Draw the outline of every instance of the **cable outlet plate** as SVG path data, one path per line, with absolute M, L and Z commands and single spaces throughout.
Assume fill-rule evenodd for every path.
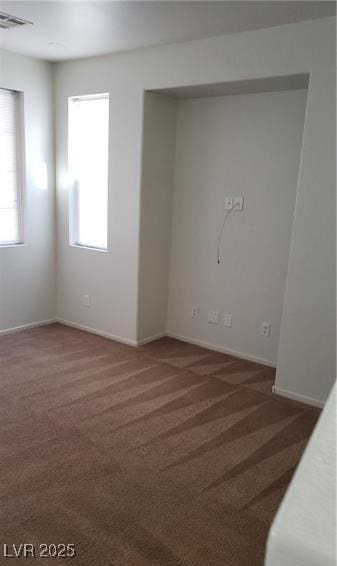
M 235 197 L 233 200 L 233 205 L 232 210 L 235 211 L 242 211 L 243 209 L 244 198 L 242 197 Z
M 232 210 L 233 208 L 233 198 L 226 198 L 225 201 L 225 210 Z
M 242 197 L 227 197 L 225 200 L 225 210 L 230 211 L 228 210 L 238 211 L 242 211 L 244 206 L 244 197 L 240 196 Z

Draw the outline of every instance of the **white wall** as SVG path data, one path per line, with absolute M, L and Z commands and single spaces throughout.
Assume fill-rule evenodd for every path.
M 57 200 L 57 260 L 58 316 L 62 319 L 93 328 L 134 344 L 137 336 L 138 252 L 139 226 L 140 176 L 143 102 L 142 91 L 135 86 L 132 72 L 122 65 L 122 70 L 111 71 L 108 58 L 98 58 L 56 65 L 55 72 L 56 160 Z M 69 246 L 67 163 L 67 96 L 101 92 L 110 92 L 110 118 L 109 203 L 108 252 L 92 251 Z M 84 293 L 90 294 L 91 305 L 89 309 L 82 306 L 81 299 Z
M 335 18 L 314 21 L 148 49 L 127 53 L 57 64 L 55 76 L 56 144 L 57 157 L 59 282 L 58 312 L 61 317 L 131 341 L 138 340 L 138 267 L 142 260 L 139 254 L 143 98 L 143 90 L 305 73 L 310 73 L 310 79 L 294 227 L 291 247 L 278 359 L 277 387 L 292 393 L 321 401 L 325 400 L 335 376 L 335 76 Z M 110 178 L 110 219 L 109 252 L 105 254 L 72 248 L 68 244 L 68 195 L 66 178 L 67 164 L 67 96 L 106 91 L 111 93 Z M 91 292 L 93 303 L 89 310 L 81 306 L 81 292 Z
M 336 428 L 336 386 L 334 386 L 324 410 L 312 435 L 290 485 L 273 522 L 268 539 L 265 566 L 335 566 L 337 549 L 336 538 Z
M 25 176 L 25 186 L 23 190 L 24 212 L 25 246 L 0 247 L 0 332 L 16 327 L 50 319 L 55 317 L 55 252 L 53 130 L 52 68 L 50 64 L 35 59 L 13 54 L 5 51 L 0 51 L 0 87 L 23 91 L 24 113 Z M 45 164 L 47 168 L 48 184 L 46 188 L 41 185 L 41 172 Z
M 153 93 L 145 93 L 144 106 L 142 169 L 141 213 L 140 222 L 140 249 L 138 311 L 138 341 L 157 335 L 164 334 L 166 330 L 171 237 L 174 163 L 176 140 L 176 123 L 177 101 L 167 96 Z
M 335 37 L 329 36 L 323 39 L 323 29 L 319 41 L 326 44 L 321 54 L 323 58 L 320 65 L 312 65 L 304 133 L 299 182 L 295 213 L 284 307 L 282 318 L 276 380 L 276 392 L 316 404 L 320 405 L 325 402 L 336 376 L 336 176 L 336 53 L 331 44 Z
M 187 337 L 264 361 L 276 364 L 279 335 L 297 185 L 307 91 L 289 91 L 185 100 L 179 101 L 178 112 L 173 223 L 172 238 L 168 330 L 173 334 Z M 218 236 L 224 219 L 224 202 L 226 196 L 244 196 L 244 212 L 231 212 L 226 220 L 221 247 L 221 264 L 217 264 L 216 252 Z M 209 308 L 232 314 L 232 328 L 224 328 L 222 317 L 219 325 L 208 324 L 207 315 Z M 268 338 L 259 336 L 261 321 L 271 322 L 271 332 Z M 191 313 L 192 305 L 199 305 L 199 316 L 192 320 Z

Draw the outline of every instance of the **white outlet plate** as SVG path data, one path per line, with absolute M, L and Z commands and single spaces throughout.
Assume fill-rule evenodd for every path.
M 260 329 L 260 335 L 265 337 L 269 337 L 270 335 L 271 324 L 267 322 L 262 322 Z
M 232 315 L 228 313 L 226 313 L 223 318 L 223 325 L 226 327 L 232 327 Z
M 90 307 L 90 295 L 86 294 L 82 296 L 82 302 L 83 306 L 88 307 Z
M 232 210 L 233 206 L 233 198 L 226 198 L 225 201 L 225 210 Z
M 244 197 L 240 196 L 242 197 L 226 197 L 225 200 L 225 210 L 242 211 L 244 206 Z
M 199 307 L 197 305 L 193 305 L 195 306 L 192 306 L 192 318 L 197 318 L 199 314 Z
M 233 200 L 233 205 L 232 210 L 235 211 L 242 211 L 243 209 L 244 198 L 242 197 L 235 197 Z
M 219 317 L 220 319 L 219 311 L 213 310 L 209 310 L 208 313 L 208 323 L 213 324 L 219 324 Z

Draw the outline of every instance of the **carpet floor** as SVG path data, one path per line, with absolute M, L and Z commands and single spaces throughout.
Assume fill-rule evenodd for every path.
M 274 369 L 165 337 L 138 349 L 56 324 L 1 337 L 0 342 L 1 381 L 0 393 L 0 562 L 5 564 L 3 544 L 13 554 L 13 545 L 30 544 L 34 546 L 35 558 L 15 558 L 9 563 L 107 566 L 262 566 L 268 529 L 318 417 L 319 410 L 270 394 L 274 378 Z M 65 551 L 62 546 L 57 547 L 58 559 L 41 557 L 39 544 L 76 545 L 76 557 L 62 557 Z

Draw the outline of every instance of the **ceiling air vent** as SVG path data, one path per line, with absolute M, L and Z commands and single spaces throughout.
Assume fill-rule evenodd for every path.
M 8 29 L 12 28 L 29 24 L 32 24 L 32 22 L 13 16 L 2 12 L 0 12 L 0 29 Z

